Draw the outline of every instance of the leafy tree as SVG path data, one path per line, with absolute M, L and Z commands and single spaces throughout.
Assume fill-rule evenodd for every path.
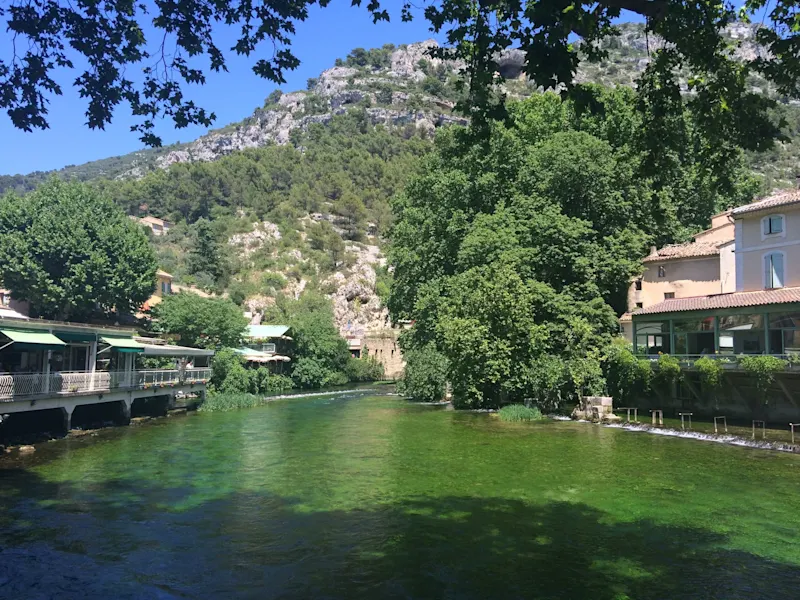
M 398 393 L 418 401 L 427 402 L 437 402 L 443 400 L 446 392 L 447 376 L 447 360 L 443 354 L 437 351 L 433 345 L 430 344 L 420 348 L 404 351 L 403 354 L 406 364 L 402 378 L 398 383 Z
M 356 195 L 347 193 L 343 195 L 334 205 L 333 211 L 346 219 L 348 236 L 351 239 L 357 239 L 361 230 L 363 230 L 365 219 L 367 215 L 366 209 L 363 202 Z
M 280 295 L 274 307 L 265 314 L 265 321 L 289 324 L 293 333 L 294 344 L 292 360 L 292 377 L 299 387 L 311 388 L 343 384 L 348 381 L 346 370 L 350 357 L 346 342 L 340 335 L 334 323 L 333 308 L 329 299 L 315 293 L 306 293 L 297 300 L 292 300 Z
M 673 182 L 657 182 L 647 174 L 647 128 L 634 108 L 636 98 L 631 90 L 587 87 L 584 108 L 547 93 L 510 106 L 510 121 L 492 123 L 488 138 L 454 128 L 440 132 L 421 172 L 393 202 L 395 221 L 391 234 L 390 262 L 396 267 L 388 305 L 393 318 L 413 321 L 406 350 L 433 344 L 448 360 L 448 373 L 456 404 L 473 407 L 518 403 L 553 408 L 584 393 L 599 392 L 605 387 L 599 352 L 617 332 L 616 315 L 626 310 L 626 289 L 640 267 L 639 259 L 650 243 L 674 241 L 706 223 L 717 206 L 726 205 L 741 192 L 740 163 L 732 162 L 723 170 L 704 177 L 698 174 L 710 171 L 711 154 L 694 154 L 692 141 L 687 141 Z M 684 181 L 706 181 L 702 190 L 683 191 Z
M 226 269 L 223 256 L 212 225 L 208 220 L 201 218 L 194 225 L 194 236 L 193 245 L 189 257 L 190 272 L 194 275 L 204 277 L 207 281 L 214 282 L 212 286 L 207 285 L 203 287 L 213 287 L 221 281 L 226 273 Z
M 731 139 L 751 149 L 768 146 L 778 131 L 764 115 L 771 102 L 747 90 L 748 75 L 758 74 L 784 96 L 796 99 L 800 93 L 800 32 L 796 21 L 797 3 L 792 0 L 769 3 L 764 0 L 747 0 L 742 6 L 731 2 L 684 3 L 673 0 L 608 0 L 575 4 L 498 2 L 475 5 L 469 0 L 433 1 L 423 11 L 434 32 L 445 34 L 448 44 L 432 53 L 436 57 L 464 60 L 469 95 L 460 108 L 480 125 L 503 112 L 502 96 L 497 89 L 501 52 L 515 46 L 524 54 L 524 70 L 537 87 L 572 86 L 576 69 L 582 61 L 600 61 L 607 55 L 605 42 L 619 33 L 612 23 L 626 10 L 646 19 L 649 32 L 663 39 L 646 71 L 658 85 L 641 87 L 641 97 L 651 103 L 667 105 L 680 95 L 680 72 L 689 73 L 688 81 L 693 94 L 690 104 L 711 139 Z M 255 62 L 253 72 L 273 82 L 284 83 L 284 72 L 300 64 L 289 47 L 297 22 L 306 20 L 313 0 L 292 0 L 279 6 L 222 2 L 211 4 L 197 0 L 151 5 L 112 1 L 97 10 L 95 6 L 56 1 L 36 4 L 15 0 L 5 12 L 8 31 L 20 53 L 0 62 L 0 104 L 18 129 L 47 128 L 47 97 L 63 93 L 56 76 L 59 69 L 81 69 L 73 83 L 88 101 L 87 122 L 94 129 L 110 123 L 115 108 L 126 102 L 140 121 L 134 128 L 148 145 L 161 143 L 153 131 L 156 117 L 167 116 L 179 127 L 195 124 L 210 125 L 216 116 L 194 103 L 184 91 L 187 84 L 206 83 L 206 74 L 187 58 L 206 55 L 211 71 L 225 70 L 228 56 L 218 45 L 228 35 L 217 27 L 220 22 L 239 30 L 231 51 L 249 56 L 266 46 L 277 50 Z M 755 14 L 762 23 L 755 35 L 766 51 L 735 61 L 721 28 Z M 376 51 L 354 50 L 346 61 L 357 66 L 384 66 L 391 50 L 387 47 Z M 376 0 L 366 6 L 375 21 L 389 19 L 390 13 Z M 415 17 L 412 5 L 404 2 L 399 15 L 405 21 Z M 128 76 L 129 67 L 144 64 L 141 81 Z M 152 53 L 145 29 L 164 42 Z M 668 123 L 669 113 L 653 111 L 658 118 Z
M 182 344 L 198 347 L 209 348 L 236 347 L 240 344 L 248 323 L 240 308 L 229 300 L 222 298 L 206 298 L 186 292 L 167 296 L 152 309 L 153 327 L 155 331 L 179 335 Z
M 137 311 L 155 289 L 156 260 L 144 231 L 109 200 L 84 184 L 63 182 L 53 179 L 26 196 L 8 194 L 0 200 L 0 278 L 17 299 L 28 301 L 33 316 L 65 320 L 84 321 L 94 315 L 129 314 Z

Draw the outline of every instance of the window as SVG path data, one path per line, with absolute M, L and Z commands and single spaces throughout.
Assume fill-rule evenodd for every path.
M 784 219 L 783 215 L 770 215 L 762 219 L 762 232 L 764 236 L 783 234 L 784 228 L 783 223 Z
M 764 286 L 766 289 L 781 288 L 784 286 L 784 255 L 780 252 L 774 252 L 764 255 Z
M 635 305 L 637 310 L 643 308 L 643 304 L 642 302 L 638 302 Z
M 6 307 L 10 305 L 10 299 L 11 299 L 9 294 L 2 293 L 1 295 L 0 293 L 0 304 L 2 304 L 2 306 L 6 306 Z
M 635 281 L 635 290 L 637 291 L 641 291 L 642 289 L 642 280 L 643 279 L 639 278 Z
M 167 281 L 162 281 L 161 284 L 161 290 L 163 295 L 167 295 L 171 294 L 171 282 Z
M 673 292 L 667 292 L 664 294 L 664 298 L 665 300 L 670 299 L 674 299 L 675 297 L 675 293 Z
M 661 278 L 665 277 L 666 275 L 665 267 L 663 265 L 658 267 L 658 277 Z

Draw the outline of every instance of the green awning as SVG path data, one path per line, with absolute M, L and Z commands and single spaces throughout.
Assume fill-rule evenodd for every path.
M 140 353 L 144 351 L 144 346 L 138 342 L 131 338 L 109 337 L 100 337 L 101 341 L 107 344 L 120 352 L 136 353 Z
M 60 339 L 66 342 L 92 342 L 96 340 L 96 334 L 92 333 L 78 332 L 64 332 L 56 330 L 55 335 Z
M 44 349 L 51 349 L 64 347 L 66 344 L 55 336 L 48 332 L 38 331 L 24 331 L 9 329 L 0 329 L 0 331 L 15 343 L 19 343 L 28 345 L 32 345 Z

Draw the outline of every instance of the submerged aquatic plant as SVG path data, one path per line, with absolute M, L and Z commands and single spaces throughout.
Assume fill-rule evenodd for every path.
M 217 393 L 210 394 L 200 407 L 198 411 L 205 412 L 217 412 L 234 410 L 247 408 L 251 408 L 265 404 L 270 401 L 270 398 L 243 393 Z
M 529 407 L 519 404 L 512 404 L 504 407 L 498 411 L 498 416 L 502 421 L 511 422 L 538 420 L 542 418 L 541 411 L 536 407 Z

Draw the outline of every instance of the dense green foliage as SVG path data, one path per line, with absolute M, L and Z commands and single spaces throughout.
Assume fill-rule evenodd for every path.
M 536 420 L 540 420 L 542 417 L 541 411 L 535 406 L 529 407 L 519 404 L 513 404 L 502 407 L 498 412 L 498 416 L 502 421 L 509 422 L 519 422 Z
M 246 330 L 248 322 L 239 307 L 229 300 L 222 298 L 206 298 L 186 292 L 168 295 L 152 309 L 153 327 L 155 331 L 179 336 L 180 342 L 184 345 L 207 348 L 235 347 L 239 345 Z
M 603 371 L 606 381 L 606 388 L 608 393 L 614 400 L 616 406 L 632 406 L 637 398 L 641 397 L 649 392 L 653 375 L 650 360 L 637 357 L 632 351 L 631 345 L 619 338 L 614 340 L 604 351 L 602 359 Z
M 718 359 L 712 358 L 707 356 L 703 356 L 694 362 L 693 367 L 699 372 L 701 384 L 704 391 L 715 396 L 723 385 L 724 368 Z
M 364 110 L 353 109 L 348 114 L 336 116 L 326 125 L 313 125 L 293 139 L 296 145 L 270 146 L 235 153 L 213 162 L 178 163 L 166 171 L 154 171 L 141 179 L 105 180 L 98 184 L 132 215 L 145 203 L 151 213 L 176 221 L 185 220 L 191 223 L 201 218 L 212 219 L 244 213 L 278 222 L 291 222 L 312 212 L 331 212 L 349 220 L 354 238 L 363 235 L 366 222 L 372 222 L 381 230 L 387 226 L 390 218 L 389 197 L 402 187 L 414 168 L 415 160 L 430 148 L 430 142 L 419 136 L 414 127 L 390 129 L 372 126 Z
M 351 357 L 346 342 L 339 334 L 334 322 L 332 305 L 329 299 L 314 293 L 306 293 L 297 300 L 279 297 L 277 303 L 265 315 L 265 322 L 283 323 L 290 326 L 293 333 L 292 377 L 298 387 L 305 388 L 316 388 L 333 385 L 341 385 L 348 382 L 346 370 Z
M 768 400 L 768 393 L 775 380 L 776 374 L 781 371 L 785 370 L 788 364 L 786 361 L 773 356 L 765 355 L 755 355 L 751 356 L 740 356 L 739 363 L 743 370 L 753 377 L 758 391 L 765 404 Z
M 682 372 L 680 362 L 678 358 L 667 354 L 660 354 L 657 361 L 654 377 L 654 382 L 670 391 L 670 385 L 681 380 L 682 376 Z
M 403 342 L 406 352 L 433 343 L 447 358 L 455 403 L 471 407 L 534 402 L 542 406 L 554 406 L 585 393 L 597 393 L 604 388 L 599 352 L 617 332 L 616 314 L 627 308 L 626 290 L 648 245 L 679 240 L 705 225 L 719 207 L 743 202 L 753 187 L 741 168 L 741 157 L 728 148 L 705 145 L 687 113 L 673 123 L 682 134 L 668 136 L 635 110 L 635 94 L 628 89 L 608 90 L 586 87 L 580 104 L 546 93 L 511 106 L 511 122 L 493 123 L 488 138 L 476 137 L 468 130 L 451 129 L 438 133 L 434 152 L 424 161 L 424 170 L 393 203 L 396 223 L 392 231 L 390 257 L 395 269 L 389 305 L 393 318 L 416 322 Z
M 29 301 L 32 316 L 65 320 L 83 321 L 95 316 L 127 315 L 135 313 L 155 289 L 156 259 L 145 234 L 112 202 L 84 184 L 62 182 L 53 178 L 25 197 L 10 193 L 0 199 L 0 279 L 17 300 Z
M 378 381 L 384 378 L 384 367 L 377 359 L 371 356 L 360 358 L 351 357 L 345 366 L 345 374 L 349 382 L 363 382 Z
M 406 365 L 403 375 L 398 383 L 397 390 L 399 394 L 420 402 L 439 402 L 444 399 L 447 386 L 447 360 L 441 352 L 437 351 L 433 344 L 428 344 L 422 347 L 405 350 L 403 354 Z
M 224 348 L 217 352 L 212 361 L 211 396 L 215 397 L 219 395 L 228 396 L 233 396 L 250 394 L 255 395 L 264 395 L 281 393 L 294 387 L 293 381 L 288 377 L 278 374 L 272 374 L 266 367 L 246 368 L 244 358 L 235 352 L 233 348 Z M 227 400 L 220 400 L 220 402 L 227 402 Z

